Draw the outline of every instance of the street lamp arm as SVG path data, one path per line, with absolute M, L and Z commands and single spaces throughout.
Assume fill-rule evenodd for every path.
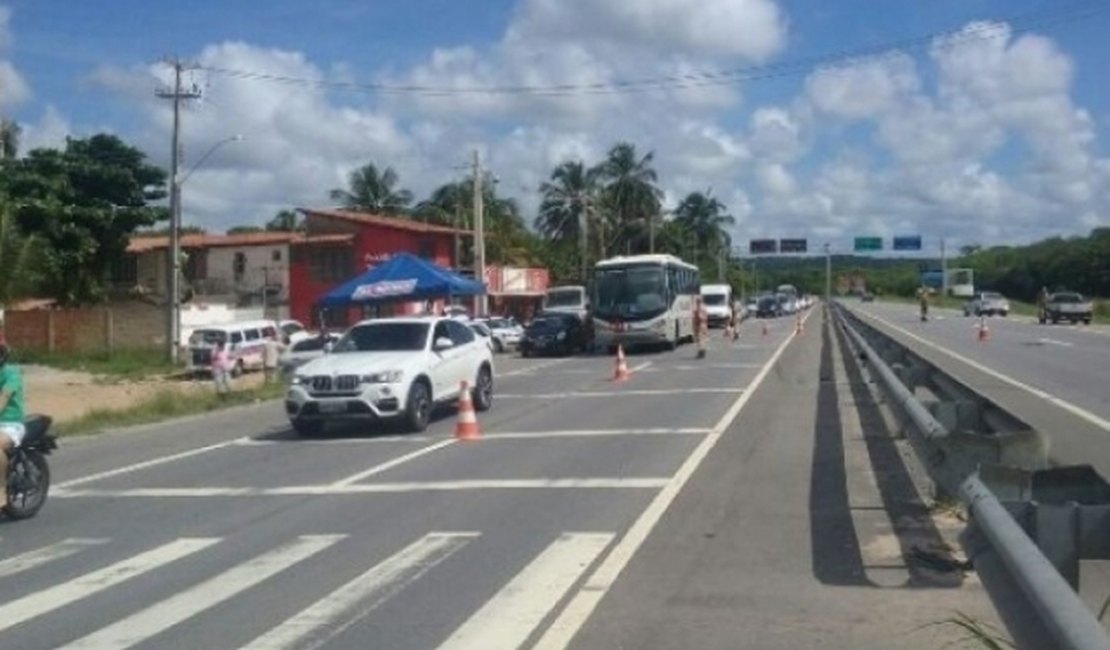
M 228 143 L 241 141 L 245 138 L 240 133 L 236 135 L 226 138 L 216 143 L 195 163 L 192 166 L 179 180 L 177 185 L 183 185 L 194 172 L 217 150 Z

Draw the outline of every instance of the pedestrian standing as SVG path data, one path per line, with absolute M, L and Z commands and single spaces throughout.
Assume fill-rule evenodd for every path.
M 731 304 L 730 315 L 730 333 L 733 341 L 737 341 L 739 338 L 739 325 L 737 304 L 734 300 Z
M 222 398 L 226 398 L 230 391 L 230 377 L 231 361 L 229 353 L 224 342 L 220 341 L 216 345 L 213 355 L 211 365 L 213 377 L 217 394 Z
M 694 334 L 697 346 L 697 358 L 702 359 L 706 357 L 706 340 L 708 337 L 708 315 L 700 295 L 695 300 L 693 324 L 694 324 Z
M 278 366 L 281 353 L 285 347 L 275 334 L 271 334 L 267 339 L 264 345 L 264 355 L 263 363 L 265 379 L 265 383 L 269 384 L 276 380 Z

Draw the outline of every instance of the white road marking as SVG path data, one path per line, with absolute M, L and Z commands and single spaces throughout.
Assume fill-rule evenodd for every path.
M 1042 390 L 1016 380 L 962 355 L 947 349 L 924 338 L 916 335 L 872 313 L 861 311 L 865 316 L 880 322 L 914 340 L 932 349 L 947 355 L 993 377 L 1010 385 L 1026 391 L 1035 396 L 1066 410 L 1110 433 L 1110 421 L 1106 420 L 1091 412 Z
M 760 368 L 763 364 L 753 363 L 731 363 L 664 366 L 654 365 L 652 361 L 637 367 L 630 368 L 630 372 L 663 373 L 674 371 L 702 371 L 708 369 L 749 369 Z M 601 371 L 594 369 L 570 369 L 553 372 L 548 376 L 585 375 L 591 375 L 601 378 L 610 379 L 612 374 L 611 368 L 607 367 Z
M 309 496 L 333 496 L 387 493 L 404 493 L 430 491 L 451 491 L 518 489 L 657 489 L 668 485 L 670 479 L 662 477 L 620 477 L 608 478 L 473 479 L 469 480 L 379 483 L 342 485 L 314 485 L 261 488 L 244 487 L 170 488 L 94 489 L 64 490 L 50 496 L 57 498 L 188 498 L 221 497 Z
M 119 584 L 127 580 L 204 549 L 218 542 L 219 538 L 187 538 L 177 540 L 110 566 L 16 600 L 0 606 L 0 632 Z
M 1073 347 L 1073 343 L 1047 338 L 1041 338 L 1037 340 L 1043 344 L 1048 344 L 1055 345 L 1063 347 Z
M 216 576 L 63 647 L 63 650 L 102 650 L 126 648 L 139 644 L 195 615 L 223 602 L 325 549 L 342 539 L 346 535 L 306 535 L 237 566 Z
M 516 649 L 522 646 L 535 629 L 611 542 L 615 535 L 611 533 L 566 533 L 556 540 L 508 583 L 440 646 L 440 650 L 483 650 Z
M 269 446 L 273 445 L 316 446 L 385 443 L 394 442 L 427 442 L 433 438 L 420 435 L 410 436 L 382 436 L 366 437 L 303 439 L 286 439 L 282 440 L 266 439 L 243 438 L 234 442 L 235 446 Z
M 630 372 L 638 372 L 643 371 L 653 365 L 651 361 L 647 361 L 637 365 L 629 369 Z
M 51 545 L 0 561 L 0 578 L 5 578 L 72 555 L 88 547 L 105 543 L 110 540 L 101 539 L 71 538 Z
M 530 365 L 526 367 L 507 372 L 495 374 L 495 378 L 502 377 L 530 374 L 534 372 L 570 361 L 574 357 L 567 357 L 538 363 Z
M 129 473 L 191 457 L 234 445 L 239 444 L 242 439 L 238 439 L 214 444 L 126 466 L 75 479 L 61 483 L 53 487 L 66 488 Z
M 338 487 L 343 487 L 357 483 L 362 480 L 381 473 L 405 463 L 453 444 L 457 441 L 453 439 L 442 440 L 404 455 L 374 466 L 366 470 L 336 481 L 332 485 Z
M 561 650 L 566 648 L 662 517 L 684 486 L 739 414 L 795 337 L 788 337 L 781 342 L 773 354 L 753 380 L 748 389 L 735 400 L 713 429 L 685 460 L 683 464 L 635 521 L 597 569 L 576 593 L 533 648 L 533 650 Z M 815 312 L 810 311 L 803 318 L 803 323 Z
M 747 387 L 722 388 L 642 389 L 607 391 L 585 391 L 553 393 L 517 394 L 500 394 L 496 396 L 501 399 L 555 399 L 578 398 L 635 396 L 675 395 L 690 394 L 731 394 L 744 391 Z
M 496 432 L 484 434 L 483 439 L 534 439 L 572 437 L 636 436 L 641 435 L 703 435 L 709 433 L 712 429 L 704 428 L 643 428 L 639 429 L 607 429 L 585 430 L 540 431 L 532 432 Z
M 475 532 L 432 532 L 406 547 L 245 646 L 240 650 L 311 650 L 321 646 L 357 622 L 390 598 L 421 577 L 429 570 L 448 558 L 481 533 Z

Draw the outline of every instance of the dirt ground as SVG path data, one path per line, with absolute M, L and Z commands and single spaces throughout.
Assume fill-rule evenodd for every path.
M 194 380 L 156 379 L 137 381 L 122 381 L 107 377 L 101 377 L 79 372 L 63 371 L 41 366 L 23 366 L 27 413 L 43 413 L 52 416 L 55 422 L 63 422 L 79 418 L 94 409 L 125 409 L 167 388 L 182 391 L 215 391 L 211 380 L 205 377 Z M 233 387 L 255 387 L 262 383 L 262 373 L 250 373 L 233 381 Z

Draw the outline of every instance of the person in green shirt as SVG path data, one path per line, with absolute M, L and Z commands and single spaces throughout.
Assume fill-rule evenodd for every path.
M 0 344 L 0 453 L 0 479 L 6 483 L 8 467 L 8 453 L 22 442 L 26 431 L 24 423 L 24 391 L 22 375 L 19 366 L 9 363 L 10 349 L 6 344 Z M 7 507 L 7 490 L 3 488 L 1 507 Z

